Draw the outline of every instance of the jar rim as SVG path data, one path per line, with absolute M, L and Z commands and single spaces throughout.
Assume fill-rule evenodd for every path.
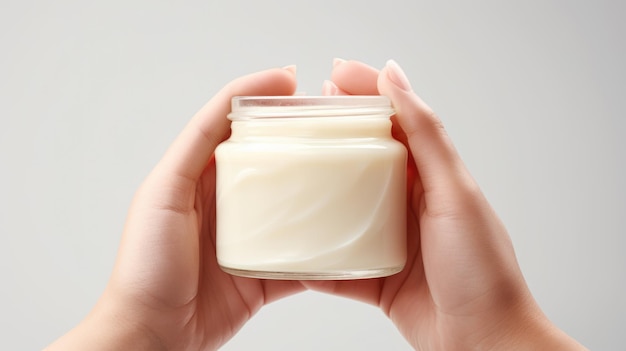
M 228 117 L 232 121 L 256 119 L 261 118 L 301 118 L 324 117 L 353 117 L 388 118 L 395 113 L 387 96 L 372 95 L 315 96 L 295 95 L 293 96 L 236 96 L 232 98 L 232 109 Z

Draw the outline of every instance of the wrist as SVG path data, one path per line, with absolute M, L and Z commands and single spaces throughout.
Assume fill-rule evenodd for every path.
M 139 351 L 148 350 L 167 350 L 160 340 L 146 327 L 128 317 L 133 313 L 123 309 L 110 306 L 104 302 L 99 302 L 92 312 L 79 324 L 48 347 L 45 351 L 63 350 L 67 351 L 87 349 L 97 351 L 120 350 L 135 350 Z
M 531 351 L 544 350 L 549 351 L 568 350 L 588 350 L 556 326 L 546 317 L 534 301 L 530 301 L 528 306 L 511 314 L 511 318 L 507 318 L 495 332 L 477 349 L 482 350 L 495 350 Z

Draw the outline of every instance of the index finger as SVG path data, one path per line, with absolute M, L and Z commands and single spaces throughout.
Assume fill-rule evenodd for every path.
M 379 95 L 377 83 L 379 72 L 378 70 L 368 65 L 361 62 L 352 60 L 347 61 L 336 59 L 331 75 L 331 79 L 340 90 L 351 95 Z
M 216 147 L 228 134 L 230 123 L 226 116 L 230 112 L 232 96 L 257 95 L 292 95 L 296 88 L 295 67 L 291 66 L 282 69 L 278 68 L 259 72 L 239 78 L 229 83 L 221 90 L 205 105 L 198 111 L 170 147 L 155 169 L 157 173 L 163 173 L 188 179 L 195 183 L 199 178 L 209 161 Z

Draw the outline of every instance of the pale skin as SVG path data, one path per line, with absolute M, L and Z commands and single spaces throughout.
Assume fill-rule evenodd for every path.
M 440 121 L 428 106 L 415 94 L 400 67 L 392 60 L 380 71 L 357 61 L 336 60 L 330 80 L 324 83 L 324 94 L 381 94 L 389 97 L 395 109 L 393 134 L 409 148 L 408 187 L 408 261 L 403 271 L 388 278 L 347 281 L 277 281 L 235 277 L 220 271 L 215 255 L 215 164 L 212 156 L 216 146 L 228 137 L 230 100 L 234 95 L 292 95 L 296 86 L 295 67 L 268 70 L 243 77 L 228 84 L 195 115 L 139 189 L 130 208 L 115 266 L 104 293 L 88 316 L 76 327 L 49 346 L 48 350 L 215 350 L 228 341 L 265 304 L 308 289 L 339 295 L 375 305 L 382 309 L 416 350 L 587 350 L 550 322 L 535 302 L 524 280 L 506 230 L 464 165 Z

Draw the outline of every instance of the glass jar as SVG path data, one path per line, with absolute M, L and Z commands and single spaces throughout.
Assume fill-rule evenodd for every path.
M 286 96 L 254 97 L 233 97 L 232 112 L 227 116 L 231 121 L 231 137 L 216 148 L 216 246 L 218 262 L 223 270 L 234 275 L 272 279 L 321 279 L 325 280 L 371 278 L 391 275 L 402 270 L 406 260 L 406 148 L 392 137 L 390 116 L 394 113 L 388 98 L 381 96 Z

